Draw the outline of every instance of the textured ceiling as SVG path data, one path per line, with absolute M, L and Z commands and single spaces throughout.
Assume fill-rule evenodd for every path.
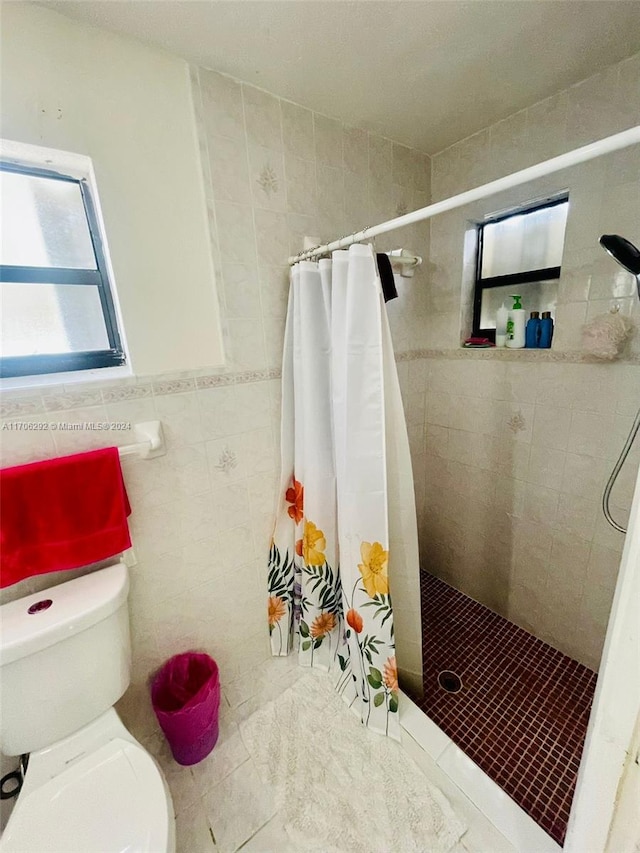
M 367 128 L 430 153 L 435 152 L 640 50 L 640 2 L 623 0 L 400 0 L 321 1 L 311 0 L 181 0 L 52 0 L 40 3 L 66 15 L 158 45 L 194 63 L 221 71 L 348 123 Z

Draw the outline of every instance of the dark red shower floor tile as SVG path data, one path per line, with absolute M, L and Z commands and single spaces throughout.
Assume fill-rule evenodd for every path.
M 427 572 L 422 572 L 421 580 L 424 668 L 424 697 L 418 702 L 430 718 L 559 844 L 563 845 L 597 677 L 595 673 Z M 462 679 L 463 689 L 457 693 L 449 693 L 438 685 L 438 674 L 444 670 L 452 670 Z

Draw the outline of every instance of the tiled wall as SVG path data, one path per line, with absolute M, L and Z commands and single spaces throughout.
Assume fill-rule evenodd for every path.
M 580 349 L 582 324 L 615 304 L 638 324 L 640 311 L 632 277 L 616 265 L 596 243 L 600 233 L 621 233 L 637 243 L 640 237 L 640 145 L 436 218 L 431 223 L 431 347 L 440 349 L 440 357 L 403 364 L 419 509 L 422 562 L 438 575 L 592 668 L 598 665 L 624 537 L 607 527 L 599 505 L 602 490 L 640 403 L 640 333 L 635 337 L 620 365 L 588 365 Z M 567 188 L 571 195 L 553 349 L 550 353 L 461 353 L 458 342 L 469 333 L 473 255 L 465 267 L 463 245 L 470 223 L 487 213 Z M 640 58 L 639 54 L 574 87 L 486 129 L 433 157 L 432 179 L 435 201 L 637 124 L 640 113 Z M 614 513 L 624 524 L 640 457 L 636 447 L 613 493 Z
M 480 221 L 484 215 L 559 191 L 569 189 L 569 211 L 557 310 L 554 349 L 577 350 L 581 347 L 582 324 L 607 310 L 614 299 L 621 312 L 640 321 L 640 304 L 634 291 L 634 280 L 612 261 L 597 244 L 601 233 L 620 233 L 640 243 L 640 144 L 626 149 L 486 199 L 431 220 L 431 251 L 434 327 L 429 347 L 455 347 L 470 331 L 469 307 L 472 296 L 472 280 L 464 275 L 462 243 L 469 221 Z M 640 119 L 640 53 L 588 80 L 516 114 L 460 142 L 432 158 L 433 201 L 453 195 L 636 125 Z M 640 336 L 636 336 L 632 350 L 640 353 Z
M 321 115 L 209 70 L 194 69 L 192 73 L 208 202 L 217 279 L 221 292 L 226 352 L 234 370 L 258 369 L 280 364 L 288 285 L 287 257 L 302 250 L 304 236 L 327 241 L 429 203 L 430 158 L 411 149 Z M 423 287 L 406 288 L 406 305 L 414 319 L 410 329 L 396 323 L 397 333 L 406 348 L 428 345 L 419 318 L 424 320 L 429 310 Z M 428 226 L 424 224 L 389 235 L 375 245 L 380 250 L 402 244 L 426 255 L 428 248 Z
M 270 530 L 277 462 L 274 436 L 279 422 L 279 380 L 266 371 L 256 375 L 228 374 L 150 381 L 94 389 L 58 391 L 4 403 L 5 411 L 12 408 L 14 414 L 28 409 L 30 414 L 3 420 L 3 424 L 22 422 L 138 422 L 157 418 L 163 423 L 167 444 L 167 456 L 146 460 L 124 457 L 123 470 L 133 512 L 130 521 L 137 566 L 132 567 L 130 600 L 134 664 L 133 683 L 123 702 L 124 718 L 140 733 L 154 724 L 147 698 L 146 676 L 167 656 L 194 646 L 207 648 L 218 660 L 226 683 L 263 661 L 269 652 L 264 623 L 264 553 Z M 52 432 L 4 431 L 1 435 L 1 465 L 8 465 L 118 443 L 132 443 L 130 434 L 59 430 Z M 7 598 L 49 585 L 51 578 L 41 577 L 4 591 Z
M 168 441 L 168 455 L 149 461 L 125 459 L 124 474 L 133 509 L 131 522 L 137 565 L 131 569 L 132 590 L 130 600 L 134 650 L 134 682 L 120 706 L 126 722 L 140 735 L 153 724 L 146 681 L 150 672 L 169 655 L 193 646 L 207 648 L 220 662 L 223 686 L 248 673 L 269 655 L 265 615 L 265 569 L 279 465 L 280 364 L 288 284 L 287 255 L 302 248 L 303 235 L 327 239 L 425 204 L 429 197 L 430 159 L 405 147 L 332 120 L 216 73 L 194 69 L 192 77 L 200 131 L 205 181 L 228 364 L 225 371 L 138 378 L 124 382 L 48 388 L 3 394 L 2 423 L 35 422 L 75 423 L 162 420 Z M 126 433 L 10 430 L 0 431 L 0 464 L 5 466 L 130 440 Z M 427 345 L 417 318 L 426 316 L 425 288 L 401 285 L 414 318 L 412 339 L 404 326 L 397 333 L 409 348 Z M 422 225 L 386 241 L 426 253 L 428 228 Z M 47 586 L 52 578 L 39 578 L 4 591 L 4 600 Z
M 422 566 L 586 665 L 597 669 L 624 537 L 607 526 L 600 507 L 601 493 L 640 404 L 640 368 L 634 365 L 536 364 L 472 357 L 461 359 L 421 359 L 400 364 L 406 399 L 418 508 Z M 638 447 L 630 456 L 612 493 L 612 513 L 621 524 L 625 524 L 640 457 Z
M 151 461 L 126 460 L 125 476 L 134 509 L 131 521 L 138 564 L 132 570 L 131 606 L 134 646 L 134 681 L 121 707 L 126 721 L 139 734 L 152 725 L 146 677 L 169 654 L 195 645 L 207 648 L 219 659 L 226 684 L 259 666 L 269 653 L 264 621 L 264 554 L 271 523 L 278 464 L 279 370 L 287 291 L 286 255 L 301 249 L 304 235 L 328 240 L 428 203 L 430 190 L 430 158 L 363 131 L 351 128 L 210 71 L 192 71 L 228 362 L 226 372 L 150 377 L 99 386 L 55 388 L 4 395 L 4 421 L 58 422 L 163 420 L 168 438 L 168 455 Z M 461 273 L 449 281 L 444 276 L 439 243 L 453 233 L 435 219 L 377 239 L 379 251 L 402 245 L 423 255 L 426 262 L 413 279 L 399 281 L 400 298 L 388 305 L 396 353 L 446 347 L 453 358 L 417 358 L 400 364 L 418 497 L 423 561 L 432 570 L 589 664 L 597 662 L 621 538 L 606 530 L 596 508 L 599 490 L 613 450 L 601 437 L 611 428 L 619 444 L 640 394 L 638 368 L 491 361 L 476 353 L 459 360 Z M 0 431 L 2 466 L 105 444 L 104 435 L 91 432 L 36 432 Z M 518 168 L 517 152 L 536 138 L 540 147 L 526 156 L 537 159 L 545 141 L 537 114 L 552 128 L 555 114 L 566 129 L 569 95 L 529 110 L 521 138 L 493 128 L 478 136 L 494 145 L 505 136 L 502 170 Z M 433 176 L 438 197 L 454 189 L 453 181 L 479 183 L 489 175 L 470 173 L 484 163 L 488 144 L 464 143 L 436 157 Z M 627 502 L 636 456 L 615 496 L 622 509 Z M 638 62 L 616 66 L 617 98 Z M 460 264 L 463 251 L 458 243 L 451 249 Z M 429 264 L 429 230 L 435 243 Z
M 200 69 L 192 73 L 217 278 L 225 298 L 221 310 L 231 360 L 238 370 L 280 364 L 288 288 L 287 256 L 303 249 L 305 236 L 324 242 L 429 202 L 430 158 L 410 149 L 320 115 L 219 74 Z M 420 681 L 422 665 L 418 572 L 411 578 L 391 577 L 395 604 L 402 615 L 396 632 L 399 667 L 402 679 L 410 673 Z M 404 304 L 390 315 L 396 336 L 407 346 L 423 346 L 428 305 L 425 270 L 400 285 Z M 378 250 L 403 245 L 425 255 L 428 250 L 428 225 L 422 224 L 377 242 Z M 267 527 L 271 520 L 271 508 L 264 518 Z

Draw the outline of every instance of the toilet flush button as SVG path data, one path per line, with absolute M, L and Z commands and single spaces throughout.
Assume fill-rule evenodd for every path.
M 32 605 L 28 608 L 28 614 L 34 614 L 48 609 L 52 605 L 53 601 L 50 599 L 45 599 L 37 602 Z

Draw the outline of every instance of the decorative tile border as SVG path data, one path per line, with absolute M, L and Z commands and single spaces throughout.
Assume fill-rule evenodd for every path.
M 43 413 L 44 409 L 43 401 L 40 397 L 32 398 L 22 398 L 3 400 L 0 404 L 0 417 L 5 418 L 10 418 L 22 416 L 26 416 Z
M 197 375 L 196 371 L 192 376 L 164 378 L 159 376 L 149 382 L 149 377 L 139 384 L 131 384 L 129 380 L 121 385 L 97 386 L 74 392 L 65 391 L 63 386 L 48 386 L 40 392 L 35 388 L 33 397 L 25 396 L 25 389 L 3 391 L 0 403 L 0 418 L 17 418 L 49 412 L 64 411 L 98 405 L 135 400 L 157 396 L 162 396 L 192 392 L 209 388 L 266 381 L 281 378 L 281 368 L 267 368 L 262 370 Z
M 0 417 L 5 418 L 25 417 L 46 412 L 62 411 L 110 403 L 191 392 L 204 389 L 274 380 L 281 378 L 281 370 L 278 366 L 260 370 L 220 373 L 200 375 L 201 371 L 193 371 L 191 376 L 146 378 L 139 384 L 131 384 L 130 378 L 119 385 L 97 386 L 76 391 L 66 391 L 63 386 L 58 387 L 45 386 L 41 392 L 34 390 L 33 397 L 25 396 L 25 389 L 10 390 L 1 392 Z M 451 360 L 475 359 L 533 363 L 624 364 L 640 365 L 640 355 L 628 357 L 615 362 L 602 362 L 578 351 L 483 349 L 456 348 L 452 349 L 417 349 L 396 353 L 395 359 L 399 363 L 420 360 L 436 359 Z
M 55 394 L 43 397 L 44 407 L 47 412 L 52 412 L 101 405 L 103 402 L 103 397 L 100 389 L 93 389 L 61 394 Z
M 139 399 L 152 396 L 152 386 L 149 384 L 143 384 L 139 385 L 117 386 L 102 390 L 103 399 L 105 403 L 111 403 Z
M 194 378 L 184 378 L 182 379 L 174 379 L 153 381 L 153 392 L 155 396 L 158 396 L 195 391 L 196 387 Z
M 235 383 L 235 374 L 230 373 L 228 374 L 218 374 L 196 377 L 196 384 L 198 389 L 203 389 L 227 386 Z
M 275 377 L 271 375 L 271 372 L 268 368 L 263 370 L 255 371 L 246 371 L 235 374 L 236 378 L 236 384 L 241 384 L 260 381 L 264 381 Z M 278 369 L 278 377 L 281 373 Z

